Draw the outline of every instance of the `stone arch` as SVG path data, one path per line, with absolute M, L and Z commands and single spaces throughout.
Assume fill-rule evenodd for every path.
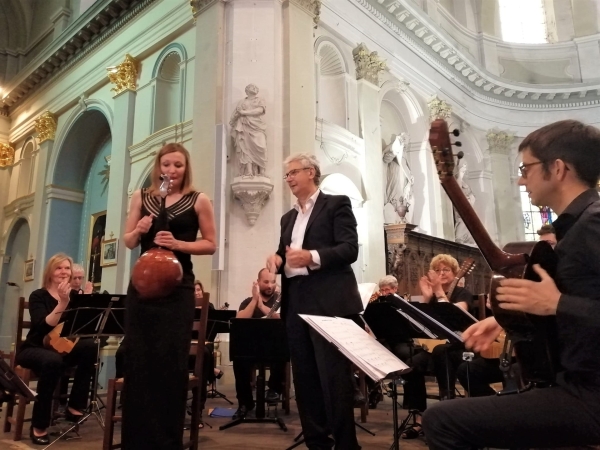
M 348 66 L 344 58 L 342 53 L 334 41 L 330 39 L 319 39 L 315 44 L 316 77 L 317 81 L 317 102 L 316 109 L 318 118 L 347 129 L 349 125 L 348 96 Z
M 178 43 L 171 43 L 161 51 L 153 68 L 152 75 L 152 82 L 154 85 L 154 93 L 152 119 L 152 133 L 184 120 L 185 111 L 186 71 L 187 52 L 184 46 Z

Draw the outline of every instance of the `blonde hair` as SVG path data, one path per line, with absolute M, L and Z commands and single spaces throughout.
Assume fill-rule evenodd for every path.
M 192 185 L 192 177 L 190 163 L 190 154 L 181 144 L 175 143 L 170 143 L 163 146 L 156 156 L 153 169 L 151 175 L 151 186 L 147 192 L 153 195 L 158 195 L 161 182 L 161 178 L 160 177 L 162 173 L 161 166 L 161 158 L 165 155 L 178 152 L 184 155 L 185 161 L 185 169 L 181 187 L 181 193 L 185 195 L 195 190 Z
M 459 265 L 456 259 L 450 255 L 446 254 L 437 254 L 431 261 L 430 266 L 430 270 L 434 270 L 441 264 L 448 266 L 452 271 L 455 276 L 459 270 Z
M 50 257 L 46 265 L 43 275 L 43 286 L 46 290 L 51 286 L 52 282 L 52 277 L 53 273 L 59 265 L 63 263 L 65 260 L 69 261 L 71 271 L 71 275 L 68 280 L 71 281 L 73 264 L 73 261 L 71 257 L 64 253 L 58 253 Z

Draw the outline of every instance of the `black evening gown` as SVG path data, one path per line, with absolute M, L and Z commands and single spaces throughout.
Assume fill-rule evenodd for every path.
M 123 407 L 122 446 L 123 450 L 182 450 L 183 432 L 187 395 L 188 371 L 188 361 L 195 307 L 194 290 L 194 277 L 190 255 L 178 252 L 174 253 L 182 265 L 184 275 L 182 282 L 168 297 L 156 300 L 143 300 L 138 298 L 138 293 L 130 282 L 126 304 L 126 363 L 124 381 L 126 396 Z M 167 209 L 168 228 L 177 240 L 192 242 L 196 240 L 199 227 L 194 205 L 199 193 L 193 192 L 186 195 Z M 150 231 L 140 239 L 142 253 L 155 246 L 153 242 L 160 220 L 160 197 L 152 196 L 142 190 L 142 217 L 151 213 L 157 216 Z

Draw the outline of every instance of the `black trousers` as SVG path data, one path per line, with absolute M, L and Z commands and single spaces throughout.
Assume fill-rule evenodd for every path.
M 81 411 L 86 410 L 92 380 L 97 360 L 97 346 L 92 339 L 80 339 L 69 354 L 63 356 L 52 350 L 40 347 L 25 347 L 16 356 L 16 363 L 25 368 L 32 370 L 39 378 L 36 391 L 38 395 L 33 407 L 32 418 L 32 426 L 42 430 L 48 428 L 51 422 L 52 396 L 59 380 L 67 368 L 77 366 L 75 373 L 74 380 L 68 404 L 71 408 Z
M 391 351 L 400 359 L 412 368 L 412 371 L 402 376 L 405 381 L 403 388 L 404 393 L 403 400 L 403 409 L 415 409 L 422 412 L 426 410 L 427 404 L 425 377 L 431 358 L 430 354 L 420 348 L 415 348 L 412 344 L 406 343 L 397 343 L 391 346 Z
M 491 359 L 487 359 L 477 355 L 470 363 L 463 361 L 457 369 L 456 374 L 461 385 L 469 394 L 470 397 L 477 397 L 493 395 L 496 393 L 490 386 L 491 383 L 495 383 L 503 381 L 503 374 L 499 367 L 500 363 L 499 358 Z
M 288 308 L 285 317 L 297 404 L 306 446 L 310 449 L 356 450 L 361 448 L 357 442 L 354 419 L 354 383 L 351 362 L 340 352 L 303 321 L 298 315 L 298 307 L 302 301 L 299 283 L 292 281 L 288 295 Z M 334 441 L 328 436 L 333 433 Z
M 436 377 L 438 384 L 441 398 L 455 398 L 455 384 L 457 377 L 457 369 L 463 361 L 462 357 L 465 350 L 462 345 L 450 344 L 443 344 L 434 347 L 431 354 L 433 365 L 433 371 Z
M 595 416 L 577 397 L 562 387 L 536 389 L 519 394 L 461 399 L 437 403 L 429 408 L 423 416 L 423 425 L 429 448 L 433 450 L 470 450 L 484 447 L 501 448 L 547 448 L 600 444 L 600 418 Z
M 240 407 L 245 406 L 249 409 L 253 408 L 255 404 L 253 398 L 251 382 L 252 380 L 252 371 L 255 365 L 252 361 L 236 360 L 232 362 L 235 379 L 236 395 Z M 285 377 L 285 363 L 270 363 L 270 376 L 267 384 L 269 388 L 281 394 L 283 382 Z

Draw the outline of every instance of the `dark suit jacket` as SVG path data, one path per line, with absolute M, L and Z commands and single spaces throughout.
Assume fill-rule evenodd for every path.
M 302 248 L 308 250 L 317 250 L 321 260 L 321 267 L 317 270 L 308 269 L 309 275 L 298 277 L 303 280 L 294 287 L 300 289 L 303 297 L 302 303 L 293 309 L 298 313 L 341 317 L 359 313 L 363 308 L 356 280 L 351 265 L 358 258 L 358 244 L 357 225 L 349 198 L 342 195 L 330 195 L 320 192 L 315 203 L 307 225 Z M 298 213 L 296 209 L 292 209 L 281 218 L 281 236 L 277 254 L 284 260 L 279 271 L 282 275 L 282 293 L 281 314 L 284 320 L 288 307 L 290 283 L 285 274 L 285 249 L 291 242 L 292 232 Z

